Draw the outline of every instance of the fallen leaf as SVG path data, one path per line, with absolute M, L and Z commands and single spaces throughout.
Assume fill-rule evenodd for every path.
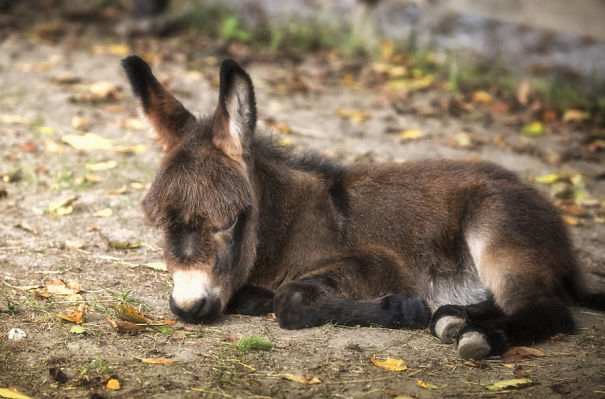
M 19 145 L 19 149 L 23 152 L 28 153 L 36 153 L 38 150 L 38 148 L 36 144 L 31 141 L 27 141 Z
M 15 228 L 18 228 L 28 232 L 34 235 L 38 235 L 38 232 L 36 228 L 28 224 L 27 222 L 23 221 L 14 225 Z
M 112 391 L 119 390 L 120 388 L 120 383 L 118 379 L 113 378 L 109 380 L 108 379 L 106 386 L 107 389 Z
M 148 124 L 147 126 L 141 119 L 135 118 L 129 117 L 131 118 L 126 118 L 121 121 L 120 123 L 122 127 L 134 130 L 144 130 L 148 128 Z
M 0 122 L 13 125 L 26 125 L 30 124 L 30 120 L 28 118 L 21 116 L 18 115 L 0 114 Z
M 366 121 L 366 120 L 370 118 L 369 114 L 359 110 L 349 109 L 337 108 L 334 113 L 341 118 L 350 120 L 357 123 L 362 123 Z
M 149 150 L 148 146 L 144 144 L 135 144 L 137 145 L 127 146 L 117 146 L 115 147 L 115 151 L 122 153 L 135 154 L 143 154 L 148 152 Z
M 144 184 L 137 182 L 132 182 L 131 184 L 130 182 L 130 187 L 137 190 L 141 190 L 145 188 Z
M 165 262 L 149 262 L 151 263 L 146 263 L 142 265 L 144 266 L 155 270 L 162 271 L 167 271 L 167 267 Z
M 52 127 L 44 126 L 39 126 L 37 129 L 38 132 L 45 135 L 51 135 L 54 133 L 54 129 Z
M 544 352 L 543 352 L 538 349 L 529 347 L 519 346 L 513 346 L 506 351 L 502 356 L 503 359 L 507 361 L 513 360 L 530 357 L 543 357 L 545 356 Z
M 586 215 L 586 212 L 583 207 L 576 203 L 577 202 L 569 201 L 565 201 L 557 205 L 564 213 L 576 217 L 582 217 Z
M 15 388 L 0 388 L 0 397 L 11 399 L 32 399 L 31 397 L 21 393 Z
M 244 337 L 239 339 L 236 345 L 236 348 L 241 351 L 259 350 L 268 351 L 273 349 L 274 345 L 272 342 L 265 338 L 257 336 L 251 336 L 249 337 Z
M 102 180 L 100 176 L 90 173 L 86 173 L 84 176 L 84 181 L 92 183 L 97 183 L 102 181 L 100 180 Z
M 311 378 L 306 376 L 287 373 L 280 375 L 284 378 L 288 380 L 293 381 L 304 384 L 315 384 L 322 383 L 320 379 L 316 377 Z
M 85 332 L 84 328 L 80 325 L 75 325 L 71 327 L 70 332 L 76 334 L 82 334 Z
M 516 379 L 504 380 L 496 382 L 490 385 L 485 386 L 486 389 L 493 391 L 497 391 L 514 388 L 515 389 L 523 388 L 529 386 L 534 385 L 534 381 L 530 379 L 526 378 Z
M 113 213 L 112 209 L 108 208 L 104 208 L 93 213 L 93 216 L 96 217 L 109 217 L 113 215 Z
M 90 125 L 90 121 L 87 119 L 83 117 L 78 116 L 74 116 L 73 118 L 72 116 L 71 124 L 72 128 L 79 130 L 86 130 Z
M 488 93 L 486 91 L 481 90 L 473 92 L 472 99 L 473 102 L 483 104 L 490 104 L 493 100 L 492 96 Z
M 224 341 L 234 343 L 234 344 L 237 343 L 238 339 L 236 335 L 232 333 L 227 333 L 224 338 Z
M 45 142 L 45 147 L 46 151 L 53 153 L 62 153 L 64 150 L 63 146 L 50 139 L 46 139 Z
M 520 366 L 517 366 L 513 371 L 513 375 L 517 378 L 525 378 L 529 377 L 529 373 Z
M 538 183 L 550 185 L 566 177 L 567 176 L 559 174 L 553 173 L 555 174 L 547 174 L 532 178 L 531 180 L 536 182 Z
M 89 132 L 82 135 L 66 135 L 62 137 L 62 141 L 79 150 L 111 150 L 113 147 L 112 141 L 94 133 Z
M 67 314 L 60 314 L 56 316 L 65 320 L 79 324 L 83 323 L 83 317 L 85 310 L 85 306 L 86 305 L 82 304 L 81 305 L 74 307 L 74 311 L 66 315 Z
M 144 323 L 146 324 L 148 321 L 137 309 L 125 303 L 117 303 L 113 307 L 118 317 L 123 320 L 141 324 Z
M 417 381 L 416 385 L 426 389 L 437 389 L 439 388 L 435 385 L 430 383 L 428 383 L 422 380 L 417 380 Z
M 140 360 L 144 363 L 151 364 L 170 364 L 174 362 L 174 360 L 173 359 L 163 358 L 143 358 Z
M 116 167 L 117 166 L 117 162 L 113 160 L 108 161 L 95 163 L 87 163 L 86 165 L 86 169 L 93 171 L 99 171 L 112 169 Z
M 566 215 L 562 215 L 562 218 L 564 222 L 568 225 L 572 226 L 576 226 L 580 225 L 580 221 L 575 218 Z
M 69 280 L 67 283 L 60 279 L 56 279 L 46 284 L 46 291 L 52 294 L 61 295 L 72 295 L 82 291 L 82 287 L 76 282 Z
M 531 85 L 529 81 L 525 80 L 520 83 L 520 84 L 517 90 L 516 96 L 517 100 L 521 105 L 525 105 L 528 103 L 529 97 L 531 90 Z
M 385 361 L 378 361 L 375 354 L 370 358 L 371 362 L 377 366 L 388 370 L 395 371 L 402 371 L 408 369 L 403 360 L 388 357 Z
M 411 140 L 419 138 L 423 136 L 423 134 L 420 130 L 414 129 L 408 129 L 410 130 L 405 130 L 400 132 L 399 135 L 400 137 L 405 139 L 407 140 Z
M 117 321 L 109 317 L 106 317 L 106 321 L 119 333 L 135 335 L 147 329 L 147 324 L 140 324 L 134 323 L 127 321 Z
M 524 135 L 532 137 L 535 136 L 539 136 L 543 134 L 544 134 L 545 130 L 544 126 L 541 122 L 537 121 L 536 121 L 524 126 L 521 131 Z
M 133 242 L 125 242 L 113 241 L 109 241 L 109 246 L 114 249 L 126 250 L 139 248 L 141 245 L 141 241 Z
M 564 112 L 562 119 L 565 122 L 571 122 L 578 123 L 582 122 L 586 120 L 590 117 L 589 113 L 578 110 L 573 109 L 569 109 Z

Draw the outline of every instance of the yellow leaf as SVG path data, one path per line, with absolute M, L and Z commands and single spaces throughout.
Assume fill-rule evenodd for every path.
M 419 130 L 415 129 L 412 129 L 408 130 L 400 131 L 399 136 L 405 139 L 411 140 L 416 139 L 423 136 L 423 133 Z
M 14 388 L 0 388 L 0 397 L 4 398 L 13 399 L 32 399 L 31 397 L 21 393 L 16 389 Z
M 130 182 L 130 187 L 137 190 L 141 190 L 145 188 L 144 184 L 143 184 L 139 182 L 132 182 L 131 184 Z
M 498 391 L 506 389 L 517 388 L 521 388 L 535 384 L 531 379 L 525 378 L 521 378 L 519 379 L 514 379 L 499 381 L 494 383 L 490 385 L 484 386 L 489 390 L 494 391 Z
M 125 303 L 117 303 L 114 308 L 119 318 L 126 321 L 130 321 L 130 322 L 143 324 L 148 322 L 146 318 L 135 308 Z
M 127 191 L 127 187 L 126 185 L 122 185 L 120 188 L 113 190 L 109 191 L 108 194 L 115 195 L 120 195 L 126 192 Z
M 563 176 L 559 174 L 548 174 L 540 176 L 539 176 L 532 179 L 534 181 L 538 183 L 550 185 L 556 182 L 562 178 Z
M 71 124 L 72 128 L 80 130 L 84 130 L 88 128 L 91 122 L 87 119 L 79 116 L 74 116 L 73 118 L 72 116 Z
M 388 357 L 385 361 L 378 361 L 375 354 L 371 357 L 371 362 L 377 366 L 388 370 L 395 371 L 402 371 L 408 369 L 403 360 Z
M 562 119 L 565 122 L 582 122 L 590 117 L 590 114 L 586 112 L 581 111 L 572 109 L 569 109 L 564 112 Z
M 130 49 L 128 45 L 122 44 L 111 43 L 106 46 L 106 49 L 108 53 L 122 57 L 124 57 L 130 54 Z
M 110 82 L 104 81 L 100 81 L 94 83 L 89 86 L 89 92 L 95 96 L 96 98 L 101 99 L 107 98 L 115 95 L 119 91 L 116 85 Z
M 65 320 L 79 324 L 83 323 L 83 316 L 85 311 L 85 307 L 83 303 L 81 305 L 74 307 L 74 311 L 66 315 L 67 314 L 60 314 L 56 316 Z
M 41 126 L 37 129 L 39 133 L 47 135 L 51 135 L 54 133 L 54 129 L 51 127 L 45 126 Z
M 62 141 L 68 144 L 77 149 L 82 150 L 109 150 L 113 148 L 111 140 L 105 138 L 94 133 L 86 133 L 83 135 L 66 135 L 62 137 Z
M 137 145 L 127 146 L 116 146 L 115 149 L 118 152 L 125 153 L 138 154 L 142 154 L 147 153 L 149 149 L 148 148 L 145 144 L 135 144 Z
M 362 123 L 369 119 L 370 115 L 364 112 L 359 110 L 349 109 L 337 108 L 334 113 L 341 118 L 345 119 L 349 119 L 354 122 L 358 123 Z
M 316 384 L 321 383 L 320 379 L 316 377 L 311 378 L 306 376 L 286 373 L 287 374 L 282 374 L 282 377 L 288 380 L 298 382 L 304 384 Z
M 474 92 L 472 97 L 472 101 L 478 103 L 484 104 L 488 104 L 492 102 L 492 98 L 490 94 L 485 91 L 480 90 Z
M 63 146 L 50 139 L 46 139 L 45 142 L 45 147 L 48 152 L 55 153 L 61 153 L 64 151 Z
M 522 133 L 527 136 L 537 136 L 542 135 L 545 131 L 544 125 L 540 122 L 539 121 L 535 121 L 527 125 L 522 128 Z
M 144 266 L 145 266 L 152 269 L 160 271 L 167 271 L 167 267 L 165 263 L 166 262 L 153 262 L 149 263 L 145 263 Z
M 99 171 L 111 169 L 116 167 L 117 166 L 117 162 L 113 160 L 108 161 L 95 163 L 87 163 L 86 166 L 87 169 L 93 171 Z
M 422 380 L 417 380 L 417 381 L 416 385 L 426 389 L 438 389 L 438 387 L 436 385 L 428 383 Z
M 98 217 L 109 217 L 113 215 L 113 211 L 109 208 L 105 208 L 103 209 L 102 209 L 93 213 L 93 216 Z
M 173 359 L 161 358 L 144 358 L 140 360 L 144 363 L 151 364 L 170 364 L 174 362 L 174 360 Z
M 134 130 L 144 130 L 148 127 L 144 122 L 137 118 L 133 118 L 131 117 L 132 118 L 127 118 L 121 121 L 121 125 L 126 128 Z
M 17 115 L 1 114 L 0 115 L 0 122 L 8 124 L 17 124 L 26 125 L 30 123 L 29 119 L 25 117 Z
M 107 381 L 106 387 L 108 390 L 112 390 L 112 391 L 121 389 L 120 388 L 120 383 L 117 379 L 113 379 L 113 378 Z
M 571 226 L 577 226 L 581 223 L 577 219 L 570 216 L 564 215 L 563 214 L 562 218 L 565 223 Z
M 90 174 L 88 173 L 84 175 L 84 180 L 87 182 L 93 183 L 97 183 L 101 181 L 102 180 L 100 176 L 94 174 Z
M 48 209 L 49 213 L 53 215 L 58 215 L 60 216 L 69 214 L 73 212 L 72 204 L 78 199 L 77 194 L 73 196 L 67 197 L 63 199 L 58 201 L 54 201 L 49 204 Z

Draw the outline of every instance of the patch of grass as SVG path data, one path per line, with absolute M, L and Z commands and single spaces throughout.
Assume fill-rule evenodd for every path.
M 15 314 L 20 312 L 22 308 L 29 300 L 30 299 L 25 299 L 20 302 L 13 302 L 10 298 L 6 298 L 6 303 L 3 308 L 0 308 L 0 313 L 8 313 L 12 315 L 16 315 Z
M 105 376 L 111 374 L 111 369 L 109 366 L 107 361 L 101 358 L 92 361 L 81 369 L 79 370 L 78 374 L 80 378 L 85 381 L 89 381 L 96 376 Z

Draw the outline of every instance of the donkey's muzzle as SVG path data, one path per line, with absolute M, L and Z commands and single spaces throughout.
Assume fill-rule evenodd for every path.
M 221 302 L 219 298 L 208 297 L 196 299 L 195 301 L 188 303 L 186 308 L 180 307 L 171 295 L 170 302 L 170 308 L 173 313 L 185 322 L 194 323 L 204 323 L 213 321 L 219 316 L 221 308 Z

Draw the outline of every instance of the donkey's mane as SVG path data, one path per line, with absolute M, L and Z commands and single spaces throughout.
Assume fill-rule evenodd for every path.
M 301 150 L 294 146 L 286 146 L 281 143 L 279 137 L 273 134 L 261 131 L 256 133 L 251 144 L 252 153 L 259 155 L 269 162 L 282 164 L 292 169 L 307 172 L 315 172 L 324 176 L 329 179 L 332 179 L 342 175 L 345 166 L 332 159 L 328 158 L 310 150 Z

